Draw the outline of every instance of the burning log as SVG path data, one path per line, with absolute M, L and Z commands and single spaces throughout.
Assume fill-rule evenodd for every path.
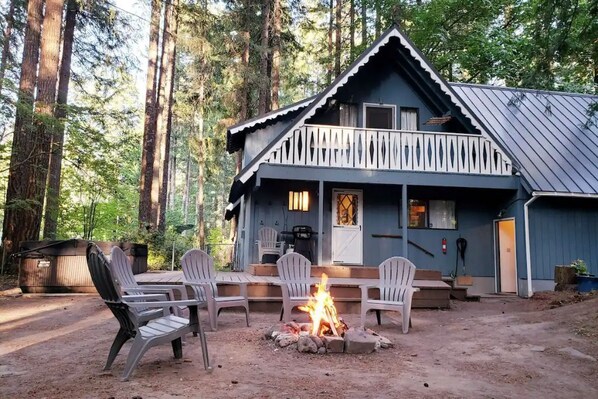
M 316 336 L 329 335 L 338 336 L 348 329 L 347 325 L 339 318 L 332 298 L 326 286 L 328 276 L 323 272 L 321 282 L 317 285 L 317 292 L 310 297 L 306 305 L 299 307 L 300 310 L 307 312 L 310 316 L 312 323 L 312 327 L 311 334 Z

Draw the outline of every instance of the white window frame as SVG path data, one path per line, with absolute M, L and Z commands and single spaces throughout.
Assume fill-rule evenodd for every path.
M 392 109 L 392 126 L 390 130 L 396 130 L 396 112 L 397 106 L 393 104 L 368 103 L 363 103 L 363 108 L 362 127 L 366 129 L 366 121 L 367 109 L 368 107 L 373 108 L 388 108 Z

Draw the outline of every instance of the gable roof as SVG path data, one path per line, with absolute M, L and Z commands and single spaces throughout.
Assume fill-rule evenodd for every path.
M 478 85 L 462 84 L 451 84 L 452 88 L 465 100 L 489 129 L 494 137 L 501 142 L 502 146 L 508 148 L 519 165 L 520 171 L 529 191 L 540 191 L 566 193 L 598 194 L 598 126 L 589 122 L 589 105 L 598 103 L 598 96 Z
M 438 72 L 426 59 L 423 55 L 397 26 L 392 26 L 363 53 L 330 85 L 305 107 L 289 126 L 282 130 L 278 137 L 273 140 L 235 177 L 229 198 L 230 203 L 236 201 L 242 193 L 242 186 L 251 179 L 261 164 L 266 161 L 277 146 L 291 135 L 296 128 L 304 124 L 306 120 L 313 116 L 319 108 L 325 105 L 329 98 L 333 96 L 363 66 L 386 45 L 392 42 L 406 50 L 408 54 L 421 68 L 450 100 L 482 135 L 493 139 L 484 125 L 453 90 L 449 84 L 444 80 Z M 505 148 L 501 148 L 506 154 L 510 154 Z
M 269 125 L 284 118 L 291 118 L 295 116 L 315 99 L 317 96 L 312 96 L 284 107 L 250 119 L 239 123 L 228 128 L 227 133 L 227 138 L 226 149 L 229 153 L 233 153 L 243 147 L 246 135 L 266 125 Z

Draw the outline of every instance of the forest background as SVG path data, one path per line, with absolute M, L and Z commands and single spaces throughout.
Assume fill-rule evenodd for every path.
M 240 165 L 240 154 L 228 155 L 225 150 L 227 127 L 318 93 L 325 87 L 387 28 L 396 23 L 448 81 L 598 94 L 598 2 L 590 0 L 245 0 L 226 1 L 193 0 L 0 0 L 0 27 L 3 31 L 0 64 L 0 189 L 2 226 L 2 272 L 15 272 L 12 256 L 26 240 L 76 238 L 149 243 L 151 268 L 165 267 L 192 246 L 210 250 L 221 267 L 234 262 L 235 221 L 224 222 L 229 186 Z M 588 109 L 588 123 L 596 124 L 597 104 Z

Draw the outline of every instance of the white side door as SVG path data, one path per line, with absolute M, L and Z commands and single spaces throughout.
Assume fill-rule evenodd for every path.
M 515 222 L 512 218 L 508 220 L 501 220 L 496 223 L 498 238 L 498 263 L 500 283 L 500 292 L 509 293 L 517 293 L 517 285 L 515 241 Z
M 333 189 L 332 202 L 332 260 L 334 263 L 363 265 L 363 224 L 362 220 L 363 216 L 363 195 L 361 190 L 353 190 Z

